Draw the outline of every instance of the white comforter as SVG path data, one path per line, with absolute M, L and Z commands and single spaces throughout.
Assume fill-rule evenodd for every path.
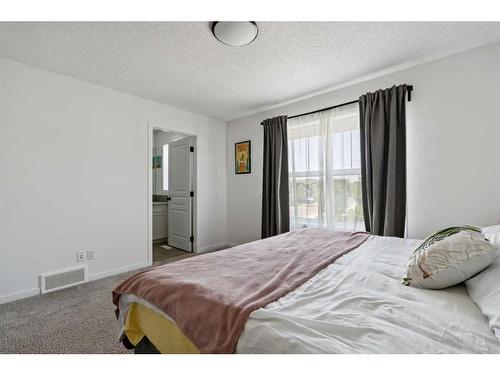
M 442 290 L 425 290 L 402 286 L 400 279 L 410 252 L 418 245 L 420 241 L 383 237 L 372 237 L 359 248 L 342 257 L 294 291 L 250 315 L 237 346 L 237 353 L 500 353 L 500 342 L 489 328 L 487 320 L 470 298 L 462 285 Z

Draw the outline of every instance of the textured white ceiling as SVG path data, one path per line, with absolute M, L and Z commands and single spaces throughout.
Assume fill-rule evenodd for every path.
M 220 119 L 229 120 L 258 111 L 263 108 L 352 80 L 365 75 L 411 61 L 437 55 L 445 55 L 500 40 L 500 23 L 360 22 L 259 22 L 259 35 L 252 44 L 242 47 L 229 47 L 220 43 L 211 35 L 209 22 L 189 22 L 53 23 L 11 23 L 1 22 L 0 27 L 0 56 L 161 102 Z

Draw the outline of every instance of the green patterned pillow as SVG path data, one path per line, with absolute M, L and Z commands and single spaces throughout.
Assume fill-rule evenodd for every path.
M 499 253 L 498 249 L 486 239 L 479 228 L 471 226 L 457 226 L 444 229 L 429 236 L 413 252 L 408 261 L 402 280 L 402 285 L 431 289 L 442 289 L 457 284 L 466 280 L 490 265 Z

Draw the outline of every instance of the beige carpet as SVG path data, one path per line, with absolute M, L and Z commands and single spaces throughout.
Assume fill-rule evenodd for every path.
M 40 296 L 33 297 L 6 304 L 0 305 L 0 353 L 131 353 L 118 342 L 118 326 L 114 312 L 114 306 L 111 301 L 111 290 L 120 282 L 137 271 L 131 272 L 91 282 L 78 286 Z M 170 262 L 195 255 L 174 249 L 160 251 L 155 247 L 154 259 L 156 265 Z

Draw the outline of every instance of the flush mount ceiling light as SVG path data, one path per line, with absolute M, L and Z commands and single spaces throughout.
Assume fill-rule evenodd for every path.
M 254 41 L 258 34 L 258 28 L 256 23 L 252 21 L 237 22 L 233 21 L 218 21 L 212 23 L 212 32 L 216 39 L 222 43 L 229 46 L 242 46 L 247 45 Z

